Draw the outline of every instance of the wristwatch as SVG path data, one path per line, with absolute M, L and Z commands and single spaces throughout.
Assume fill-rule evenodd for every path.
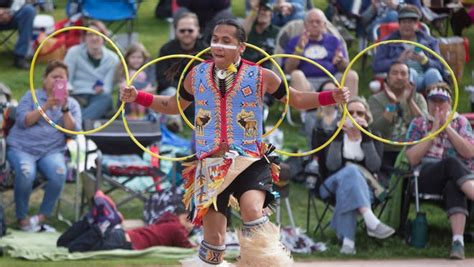
M 69 112 L 69 107 L 65 106 L 67 107 L 61 109 L 62 113 L 66 113 Z

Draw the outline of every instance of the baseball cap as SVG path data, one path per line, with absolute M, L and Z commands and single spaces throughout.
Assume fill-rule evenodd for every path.
M 412 5 L 406 5 L 402 7 L 401 7 L 399 11 L 398 12 L 398 18 L 399 20 L 404 19 L 414 19 L 419 20 L 421 19 L 421 15 L 419 10 L 416 6 Z

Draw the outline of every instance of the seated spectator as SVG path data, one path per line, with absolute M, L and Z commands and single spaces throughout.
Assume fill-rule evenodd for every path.
M 372 33 L 375 27 L 376 26 L 382 23 L 394 22 L 398 21 L 398 11 L 397 13 L 398 4 L 391 0 L 371 0 L 371 3 L 369 7 L 361 13 L 361 20 L 364 30 L 365 35 L 368 36 L 369 41 L 372 41 Z
M 417 91 L 421 92 L 429 85 L 442 81 L 443 65 L 434 56 L 412 45 L 399 43 L 393 43 L 379 46 L 376 51 L 373 63 L 373 70 L 377 73 L 387 72 L 392 62 L 397 60 L 406 63 L 410 68 L 410 80 L 416 85 Z M 418 29 L 421 17 L 421 13 L 417 7 L 412 5 L 405 5 L 399 11 L 399 29 L 388 36 L 383 40 L 407 40 L 419 43 L 429 48 L 438 54 L 440 54 L 438 42 L 427 34 Z
M 292 54 L 301 55 L 314 61 L 325 67 L 328 71 L 339 79 L 342 77 L 342 73 L 349 63 L 348 56 L 344 51 L 340 40 L 333 35 L 327 32 L 326 27 L 327 20 L 323 12 L 319 9 L 315 8 L 307 12 L 304 23 L 304 30 L 302 34 L 291 39 L 285 49 L 285 53 Z M 293 58 L 289 58 L 284 61 L 284 66 L 285 72 L 291 74 L 291 86 L 305 91 L 314 91 L 323 82 L 328 79 L 327 75 L 321 70 L 308 62 Z M 354 96 L 358 94 L 358 76 L 356 72 L 351 70 L 347 76 L 346 85 L 351 91 L 351 95 Z
M 30 4 L 28 4 L 21 0 L 17 0 L 13 1 L 0 1 L 0 30 L 13 29 L 18 29 L 18 38 L 14 50 L 14 66 L 21 69 L 29 69 L 30 65 L 26 57 L 29 50 L 32 37 L 33 27 L 33 23 L 36 13 L 35 8 Z
M 148 52 L 144 46 L 140 43 L 134 43 L 128 47 L 125 53 L 124 57 L 127 64 L 128 68 L 129 77 L 132 78 L 135 73 L 149 60 L 150 56 Z M 147 73 L 145 68 L 145 70 L 140 72 L 134 80 L 133 84 L 137 90 L 143 90 L 152 93 L 156 93 L 156 87 L 153 86 L 152 82 L 154 79 Z M 125 112 L 128 118 L 143 118 L 147 112 L 146 108 L 142 106 L 135 103 L 125 103 Z M 119 82 L 119 88 L 125 88 L 126 84 L 123 66 L 119 63 L 115 76 L 115 80 Z
M 397 10 L 403 5 L 408 4 L 414 5 L 418 8 L 421 8 L 421 0 L 407 0 L 403 1 L 393 0 L 371 0 L 369 6 L 365 9 L 360 14 L 363 26 L 365 33 L 371 42 L 373 29 L 378 25 L 382 23 L 397 22 L 398 20 L 398 14 Z
M 92 32 L 86 32 L 84 36 L 84 43 L 71 47 L 67 52 L 64 60 L 68 67 L 70 74 L 70 83 L 72 87 L 71 95 L 77 99 L 81 105 L 83 118 L 85 120 L 93 120 L 103 118 L 112 108 L 112 96 L 114 73 L 119 61 L 118 56 L 104 45 L 105 40 L 98 35 Z M 90 24 L 90 28 L 106 34 L 103 24 L 94 21 Z
M 189 233 L 193 230 L 194 226 L 187 218 L 189 213 L 183 207 L 179 207 L 173 213 L 167 212 L 162 215 L 156 222 L 147 226 L 129 230 L 125 230 L 119 225 L 112 227 L 104 227 L 105 223 L 94 223 L 86 216 L 81 220 L 72 225 L 66 232 L 61 235 L 57 242 L 57 246 L 66 247 L 72 252 L 95 251 L 117 249 L 122 249 L 143 250 L 155 246 L 169 246 L 189 248 L 196 247 L 189 239 Z
M 174 20 L 175 39 L 169 41 L 161 47 L 158 56 L 161 57 L 174 54 L 187 54 L 194 55 L 208 47 L 199 37 L 199 22 L 196 14 L 187 12 L 182 14 Z M 158 94 L 173 95 L 176 91 L 180 75 L 189 60 L 168 60 L 161 61 L 156 64 L 156 72 L 157 90 Z M 175 63 L 179 61 L 179 64 Z
M 392 235 L 395 230 L 381 222 L 374 214 L 371 208 L 371 202 L 374 198 L 374 188 L 369 187 L 367 179 L 375 179 L 372 174 L 378 172 L 381 166 L 383 146 L 357 129 L 347 118 L 342 130 L 326 150 L 322 161 L 328 173 L 322 174 L 325 179 L 319 189 L 321 198 L 326 199 L 335 198 L 335 206 L 330 226 L 336 231 L 338 238 L 342 239 L 342 245 L 340 252 L 344 254 L 355 254 L 355 239 L 358 215 L 361 214 L 367 227 L 367 234 L 378 239 L 384 239 Z M 372 116 L 364 99 L 356 96 L 348 102 L 347 107 L 348 111 L 359 125 L 365 128 L 369 126 L 372 120 Z
M 31 93 L 29 90 L 22 98 L 16 110 L 16 116 L 15 123 L 7 138 L 7 158 L 15 172 L 14 196 L 16 209 L 16 216 L 21 230 L 32 232 L 39 231 L 47 216 L 50 216 L 63 188 L 66 178 L 67 171 L 65 155 L 66 145 L 66 135 L 52 126 L 43 118 L 33 102 Z M 63 90 L 65 98 L 59 99 L 54 91 L 58 90 L 57 84 L 61 83 L 65 88 L 68 77 L 68 70 L 66 65 L 59 61 L 52 61 L 48 65 L 43 76 L 43 86 L 35 92 L 40 107 L 53 122 L 62 127 L 71 130 L 80 130 L 81 120 L 80 107 L 76 100 L 67 96 L 67 90 Z M 44 188 L 45 193 L 38 214 L 28 218 L 28 204 L 38 167 L 47 182 Z
M 407 64 L 400 61 L 395 61 L 391 63 L 384 85 L 384 90 L 370 97 L 368 101 L 371 111 L 374 116 L 374 120 L 372 124 L 372 128 L 381 134 L 380 137 L 394 141 L 404 141 L 409 124 L 413 118 L 427 114 L 427 106 L 426 101 L 422 95 L 416 92 L 414 86 L 409 80 L 409 68 Z M 386 144 L 384 144 L 383 166 L 394 166 L 395 160 L 403 147 Z
M 284 26 L 288 22 L 293 20 L 304 19 L 306 8 L 306 0 L 268 0 L 269 4 L 273 4 L 273 10 L 274 14 L 273 15 L 272 24 L 280 27 Z
M 159 57 L 175 54 L 187 54 L 194 55 L 208 47 L 202 39 L 199 39 L 199 24 L 198 17 L 193 13 L 186 12 L 181 14 L 179 17 L 174 20 L 174 26 L 176 38 L 167 42 L 160 48 Z M 167 60 L 161 61 L 156 64 L 156 69 L 157 92 L 161 95 L 175 95 L 180 76 L 188 62 L 191 60 L 187 59 L 177 60 Z M 182 127 L 182 122 L 179 115 L 167 115 L 168 120 L 166 124 L 170 125 L 174 132 L 179 131 Z M 185 110 L 186 117 L 192 121 L 194 120 L 194 106 L 192 105 Z M 198 65 L 199 61 L 194 61 L 194 65 Z
M 202 0 L 198 1 L 186 0 L 177 0 L 177 3 L 180 7 L 174 16 L 174 20 L 181 17 L 182 13 L 189 12 L 195 13 L 197 15 L 200 28 L 203 39 L 206 43 L 209 43 L 213 29 L 216 24 L 219 20 L 226 19 L 234 17 L 231 12 L 231 0 Z
M 433 139 L 409 147 L 405 152 L 410 165 L 420 167 L 418 182 L 419 192 L 431 194 L 443 194 L 453 236 L 450 254 L 451 259 L 464 259 L 464 242 L 463 237 L 468 211 L 468 200 L 474 200 L 474 138 L 469 121 L 462 115 L 455 113 L 453 119 L 446 128 Z M 408 141 L 418 140 L 438 130 L 446 121 L 451 111 L 452 91 L 446 83 L 437 83 L 427 93 L 429 116 L 416 118 L 411 122 L 407 136 Z
M 245 30 L 248 34 L 247 38 L 247 42 L 261 48 L 271 55 L 275 49 L 276 39 L 280 28 L 272 24 L 272 5 L 265 0 L 256 0 L 251 2 L 251 11 L 245 19 L 243 25 Z M 248 47 L 244 52 L 243 57 L 250 61 L 257 62 L 266 56 L 256 50 Z M 272 68 L 272 63 L 268 60 L 263 65 L 268 68 Z

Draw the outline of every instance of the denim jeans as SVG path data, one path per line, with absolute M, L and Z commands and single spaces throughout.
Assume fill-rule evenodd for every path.
M 103 93 L 98 95 L 92 94 L 82 94 L 72 95 L 81 104 L 81 108 L 82 116 L 83 121 L 88 120 L 95 120 L 103 118 L 112 108 L 112 96 L 109 94 Z
M 10 147 L 7 151 L 7 158 L 12 167 L 15 171 L 14 196 L 16 207 L 16 216 L 18 220 L 26 218 L 28 214 L 29 200 L 33 187 L 33 183 L 36 178 L 37 167 L 47 180 L 44 190 L 44 196 L 40 208 L 39 213 L 47 216 L 51 215 L 54 207 L 63 189 L 66 178 L 67 169 L 64 154 L 60 152 L 49 154 L 43 157 L 38 157 Z
M 372 193 L 364 177 L 357 167 L 353 165 L 347 165 L 339 170 L 324 181 L 324 185 L 320 187 L 320 195 L 322 199 L 327 198 L 332 195 L 335 195 L 336 199 L 336 204 L 333 212 L 333 216 L 331 222 L 331 226 L 336 232 L 338 237 L 342 239 L 342 238 L 346 237 L 352 240 L 355 240 L 357 224 L 357 218 L 359 214 L 358 209 L 362 207 L 370 207 L 373 199 Z
M 36 11 L 34 7 L 29 4 L 25 4 L 21 9 L 16 12 L 11 20 L 8 24 L 0 24 L 0 30 L 5 29 L 18 29 L 18 39 L 15 46 L 14 50 L 14 54 L 20 57 L 24 57 L 27 55 L 31 40 L 32 40 L 33 25 L 33 21 L 36 15 Z

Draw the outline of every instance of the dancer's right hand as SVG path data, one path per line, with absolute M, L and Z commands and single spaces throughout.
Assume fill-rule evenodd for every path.
M 121 88 L 120 91 L 120 100 L 129 103 L 133 102 L 136 100 L 138 93 L 137 89 L 132 85 L 128 86 L 126 86 Z

